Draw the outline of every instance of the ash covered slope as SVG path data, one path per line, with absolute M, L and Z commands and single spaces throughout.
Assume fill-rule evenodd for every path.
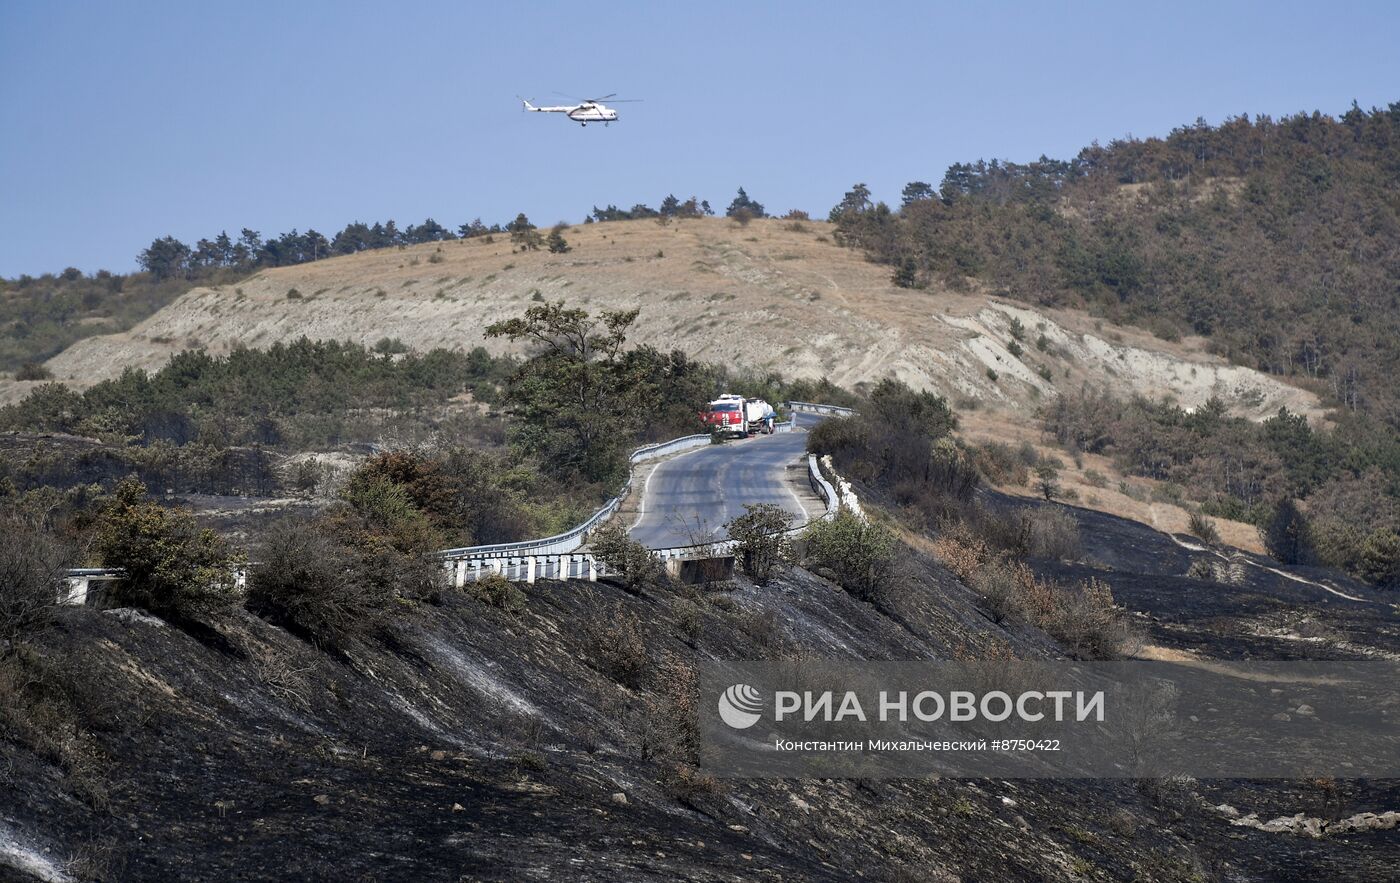
M 369 346 L 388 336 L 419 349 L 507 345 L 483 340 L 482 328 L 540 299 L 568 301 L 591 310 L 642 307 L 633 341 L 687 352 L 692 358 L 780 372 L 790 378 L 824 378 L 844 387 L 894 374 L 914 387 L 1018 410 L 1033 409 L 1045 396 L 1093 382 L 1124 395 L 1175 396 L 1184 407 L 1196 406 L 1212 395 L 1253 415 L 1269 415 L 1285 404 L 1294 413 L 1313 413 L 1316 396 L 1207 354 L 1202 339 L 1173 344 L 1132 329 L 1106 329 L 1083 313 L 1012 306 L 975 289 L 961 294 L 942 287 L 914 291 L 893 286 L 888 268 L 868 262 L 860 251 L 836 246 L 829 223 L 760 220 L 743 227 L 723 219 L 696 219 L 661 226 L 649 220 L 575 226 L 564 233 L 573 249 L 567 253 L 515 252 L 506 236 L 380 250 L 265 271 L 235 284 L 194 289 L 128 332 L 84 339 L 47 362 L 57 379 L 82 387 L 131 367 L 156 368 L 181 349 L 204 347 L 217 354 L 236 346 L 264 347 L 298 338 L 353 340 Z M 0 401 L 14 400 L 36 384 L 4 380 Z
M 741 583 L 729 591 L 672 590 L 632 595 L 610 585 L 544 583 L 528 588 L 526 608 L 513 615 L 459 592 L 403 613 L 388 633 L 331 655 L 246 614 L 201 639 L 147 617 L 77 610 L 47 642 L 49 654 L 81 669 L 86 712 L 106 772 L 88 782 L 8 743 L 0 747 L 9 776 L 0 805 L 1 834 L 58 872 L 76 854 L 76 868 L 104 879 L 296 879 L 795 880 L 1026 880 L 1384 879 L 1400 859 L 1397 831 L 1313 840 L 1231 826 L 1212 806 L 1227 802 L 1265 818 L 1302 812 L 1337 818 L 1394 804 L 1397 790 L 1382 783 L 1331 783 L 1324 794 L 1313 784 L 1190 783 L 1142 788 L 1130 782 L 970 782 L 758 781 L 716 785 L 678 765 L 687 735 L 673 725 L 684 714 L 685 666 L 704 658 L 816 657 L 902 659 L 1010 652 L 1023 657 L 1059 654 L 1052 639 L 1027 625 L 992 625 L 979 599 L 935 562 L 911 552 L 890 601 L 877 608 L 800 569 L 762 589 Z M 1187 588 L 1175 574 L 1194 553 L 1136 523 L 1107 522 L 1090 554 L 1115 589 L 1153 580 L 1163 594 Z M 1394 652 L 1394 613 L 1383 606 L 1347 604 L 1314 612 L 1353 641 Z M 1189 622 L 1192 651 L 1237 656 L 1236 624 L 1219 627 L 1214 609 Z M 1288 580 L 1263 570 L 1247 587 L 1211 591 L 1227 607 L 1237 591 L 1267 612 L 1299 602 L 1279 589 Z M 1141 593 L 1140 616 L 1152 640 L 1183 634 L 1167 603 Z M 1260 636 L 1246 652 L 1283 656 L 1295 643 Z

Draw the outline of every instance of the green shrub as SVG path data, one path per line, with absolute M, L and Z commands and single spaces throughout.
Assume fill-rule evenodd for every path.
M 373 347 L 373 352 L 381 354 L 398 354 L 407 353 L 410 349 L 408 345 L 398 338 L 382 337 L 377 341 Z
M 192 620 L 225 612 L 236 602 L 232 557 L 224 543 L 211 530 L 198 528 L 193 515 L 146 500 L 146 486 L 131 478 L 121 481 L 99 520 L 96 549 L 105 567 L 123 568 L 126 577 L 116 582 L 111 595 L 117 603 L 137 607 L 159 615 Z
M 724 525 L 730 537 L 736 541 L 735 556 L 742 570 L 758 585 L 765 585 L 775 569 L 788 562 L 791 552 L 787 530 L 792 526 L 793 516 L 777 504 L 745 504 L 745 513 Z
M 843 509 L 832 519 L 814 521 L 804 533 L 807 560 L 816 566 L 830 570 L 842 587 L 859 599 L 869 601 L 880 600 L 893 567 L 897 540 L 894 532 L 882 525 L 865 521 Z
M 411 485 L 392 472 L 395 454 L 385 454 L 368 461 L 352 474 L 341 491 L 341 497 L 367 524 L 370 530 L 388 539 L 401 551 L 426 551 L 441 547 L 440 539 L 430 520 L 415 503 Z
M 1400 536 L 1394 530 L 1387 528 L 1380 528 L 1368 534 L 1362 546 L 1359 572 L 1362 577 L 1380 587 L 1390 589 L 1400 588 Z

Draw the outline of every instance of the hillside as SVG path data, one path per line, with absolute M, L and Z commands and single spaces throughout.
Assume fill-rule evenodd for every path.
M 939 285 L 920 291 L 894 287 L 887 270 L 834 243 L 831 224 L 761 220 L 742 227 L 726 219 L 699 219 L 662 226 L 651 220 L 578 225 L 566 231 L 570 253 L 514 252 L 506 236 L 385 249 L 261 272 L 236 284 L 194 289 L 127 332 L 83 339 L 46 363 L 56 378 L 80 388 L 130 367 L 155 368 L 185 348 L 202 347 L 215 353 L 299 338 L 348 339 L 370 345 L 394 337 L 415 348 L 485 346 L 499 353 L 508 345 L 482 339 L 483 327 L 540 299 L 564 299 L 591 309 L 641 307 L 633 340 L 665 350 L 680 349 L 697 359 L 854 386 L 892 374 L 919 388 L 1022 412 L 1058 391 L 1078 389 L 1086 381 L 1124 394 L 1169 395 L 1189 408 L 1216 394 L 1240 411 L 1259 417 L 1285 406 L 1296 412 L 1318 413 L 1315 395 L 1209 355 L 1197 338 L 1169 343 L 1132 329 L 1105 327 L 1077 311 L 1019 306 L 976 290 L 963 294 Z M 0 401 L 14 401 L 35 384 L 10 380 L 0 387 Z M 1013 344 L 1012 319 L 1019 320 L 1025 344 Z
M 1400 397 L 1393 377 L 1400 366 L 1400 199 L 1400 107 L 1365 110 L 1355 106 L 1337 118 L 1314 112 L 1280 118 L 1239 116 L 1212 127 L 1201 119 L 1159 137 L 1090 145 L 1071 160 L 957 163 L 948 170 L 939 188 L 911 184 L 898 212 L 873 203 L 859 184 L 837 208 L 844 241 L 862 246 L 872 258 L 900 268 L 914 282 L 970 278 L 1022 303 L 1082 307 L 1108 320 L 1140 324 L 1167 338 L 1200 334 L 1240 364 L 1308 381 L 1351 411 L 1400 428 Z
M 471 592 L 444 591 L 434 602 L 401 603 L 383 628 L 329 652 L 243 610 L 195 633 L 135 609 L 73 609 L 35 643 L 51 683 L 73 679 L 62 714 L 31 750 L 23 740 L 0 740 L 0 761 L 27 787 L 6 797 L 0 822 L 0 878 L 26 880 L 115 879 L 748 880 L 1134 880 L 1176 883 L 1204 880 L 1392 879 L 1400 841 L 1394 830 L 1344 829 L 1314 838 L 1245 826 L 1225 809 L 1247 818 L 1327 821 L 1395 809 L 1390 782 L 1321 779 L 1294 781 L 901 779 L 715 780 L 689 766 L 695 708 L 685 685 L 687 668 L 712 659 L 1048 658 L 1063 652 L 1050 636 L 1019 620 L 992 621 L 986 601 L 926 554 L 909 554 L 888 597 L 878 605 L 859 601 L 831 581 L 797 568 L 767 585 L 658 586 L 632 593 L 610 582 L 532 584 L 518 609 L 506 610 Z M 1342 581 L 1339 590 L 1250 561 L 1239 583 L 1206 582 L 1181 575 L 1204 553 L 1131 523 L 1070 509 L 1084 523 L 1084 563 L 1042 562 L 1054 577 L 1106 579 L 1145 635 L 1145 657 L 1176 660 L 1397 658 L 1394 613 L 1364 588 Z

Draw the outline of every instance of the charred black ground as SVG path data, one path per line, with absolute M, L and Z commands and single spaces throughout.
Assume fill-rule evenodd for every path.
M 1 746 L 6 774 L 0 833 L 55 869 L 91 879 L 744 880 L 1033 880 L 1386 880 L 1400 860 L 1400 834 L 1391 829 L 1318 840 L 1233 826 L 1215 806 L 1227 804 L 1265 819 L 1298 813 L 1330 819 L 1396 808 L 1400 789 L 1390 782 L 790 781 L 716 782 L 683 764 L 685 736 L 670 725 L 686 712 L 683 668 L 701 659 L 793 656 L 881 659 L 940 658 L 1007 650 L 1022 657 L 1058 653 L 1054 640 L 1030 626 L 992 622 L 979 598 L 930 557 L 910 550 L 899 568 L 898 589 L 877 606 L 858 601 L 825 578 L 794 568 L 761 589 L 746 583 L 630 594 L 608 583 L 543 583 L 527 588 L 525 608 L 513 614 L 460 591 L 402 611 L 388 627 L 339 653 L 325 652 L 243 612 L 221 625 L 215 640 L 130 611 L 72 610 L 42 644 L 46 658 L 80 675 L 96 764 L 80 774 L 9 742 Z M 1358 602 L 1254 566 L 1239 586 L 1182 577 L 1199 553 L 1137 524 L 1074 509 L 1086 530 L 1084 564 L 1037 564 L 1045 574 L 1070 579 L 1086 568 L 1110 583 L 1150 643 L 1226 658 L 1354 658 L 1400 651 L 1395 609 L 1381 595 L 1328 574 L 1327 581 Z M 1281 624 L 1312 621 L 1318 640 L 1302 640 Z

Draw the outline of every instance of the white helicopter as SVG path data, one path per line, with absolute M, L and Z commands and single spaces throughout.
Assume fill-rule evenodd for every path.
M 615 103 L 637 102 L 641 99 L 614 99 L 616 92 L 596 99 L 574 99 L 580 102 L 576 105 L 564 106 L 534 106 L 529 101 L 522 98 L 524 111 L 552 113 L 564 113 L 571 119 L 585 126 L 590 122 L 602 122 L 605 126 L 619 118 L 617 111 L 603 104 L 604 100 L 611 100 Z

